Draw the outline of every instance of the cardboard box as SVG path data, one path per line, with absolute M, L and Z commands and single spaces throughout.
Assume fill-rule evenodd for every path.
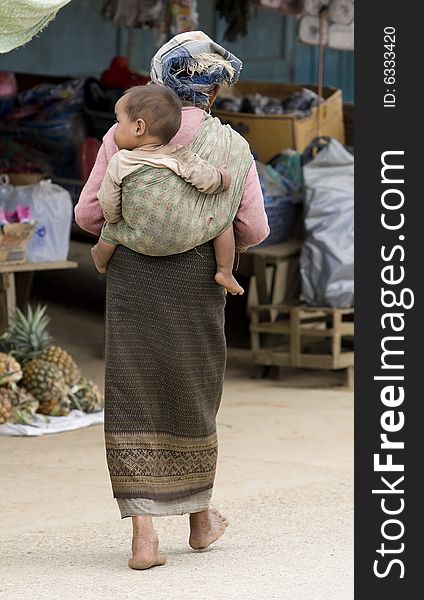
M 4 225 L 0 227 L 0 263 L 15 264 L 20 264 L 25 262 L 26 258 L 26 250 L 28 242 L 31 238 L 35 229 L 36 224 L 13 223 L 13 224 Z
M 213 115 L 219 117 L 223 123 L 227 123 L 247 139 L 256 158 L 263 162 L 267 162 L 286 148 L 291 148 L 302 153 L 308 145 L 318 134 L 333 137 L 345 144 L 342 93 L 338 88 L 324 87 L 323 92 L 324 102 L 317 107 L 313 107 L 311 115 L 301 118 L 288 115 L 261 115 L 246 113 L 238 113 L 213 109 Z M 233 95 L 241 96 L 259 93 L 265 96 L 282 99 L 305 87 L 317 91 L 316 86 L 308 85 L 271 83 L 252 81 L 242 81 L 225 91 L 225 95 Z

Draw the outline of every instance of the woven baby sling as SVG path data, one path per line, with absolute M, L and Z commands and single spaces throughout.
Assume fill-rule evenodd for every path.
M 196 137 L 188 147 L 203 159 L 217 167 L 225 164 L 231 175 L 231 185 L 227 191 L 214 195 L 202 193 L 169 169 L 143 165 L 122 180 L 122 219 L 114 224 L 105 224 L 102 236 L 108 242 L 122 244 L 139 253 L 155 256 L 161 256 L 182 253 L 215 238 L 232 224 L 241 201 L 248 171 L 252 163 L 252 156 L 247 142 L 227 125 L 222 125 L 219 119 L 206 115 Z

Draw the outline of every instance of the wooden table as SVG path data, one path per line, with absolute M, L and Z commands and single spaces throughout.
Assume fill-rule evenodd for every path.
M 37 271 L 72 269 L 77 267 L 79 263 L 72 261 L 59 261 L 57 262 L 41 262 L 43 263 L 28 262 L 20 264 L 0 264 L 0 335 L 8 327 L 11 317 L 14 313 L 16 306 L 16 298 L 15 273 L 22 272 L 32 274 Z

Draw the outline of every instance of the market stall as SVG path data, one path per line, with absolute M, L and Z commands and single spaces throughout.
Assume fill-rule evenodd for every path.
M 231 91 L 223 87 L 212 112 L 248 140 L 255 157 L 271 231 L 269 239 L 240 257 L 239 273 L 252 280 L 249 297 L 245 303 L 246 321 L 259 313 L 259 322 L 252 322 L 252 344 L 282 347 L 292 343 L 286 333 L 272 341 L 268 332 L 257 330 L 277 321 L 290 321 L 291 310 L 278 314 L 273 308 L 289 301 L 321 309 L 352 309 L 348 318 L 353 323 L 353 246 L 351 242 L 353 227 L 353 173 L 352 136 L 353 107 L 343 103 L 342 89 L 325 84 L 325 52 L 343 51 L 347 55 L 353 44 L 353 0 L 281 2 L 265 1 L 236 3 L 237 9 L 225 2 L 209 3 L 217 8 L 208 12 L 221 16 L 223 38 L 234 43 L 249 33 L 253 14 L 282 15 L 297 37 L 289 56 L 307 47 L 316 49 L 315 64 L 307 84 L 243 79 Z M 126 2 L 100 2 L 102 19 L 116 27 L 116 55 L 104 59 L 101 71 L 84 77 L 64 75 L 57 77 L 8 72 L 0 77 L 0 171 L 14 177 L 51 178 L 74 205 L 93 164 L 103 136 L 114 122 L 114 102 L 127 88 L 148 83 L 148 73 L 132 67 L 136 42 L 134 32 L 138 29 L 152 33 L 150 53 L 169 36 L 181 31 L 201 27 L 206 3 L 187 2 L 157 3 L 135 13 Z M 347 162 L 350 170 L 336 186 L 337 191 L 326 204 L 326 172 L 317 168 L 334 144 L 349 145 Z M 12 267 L 3 263 L 2 292 L 4 306 L 14 306 Z M 27 262 L 15 270 L 28 272 L 43 267 L 47 262 L 35 256 L 29 243 Z M 49 269 L 76 266 L 57 254 L 48 256 Z M 349 351 L 349 368 L 353 363 L 352 343 L 353 330 L 351 325 L 340 350 Z M 320 321 L 317 315 L 315 328 L 333 330 L 330 317 Z M 325 293 L 340 284 L 349 290 L 347 294 Z M 318 209 L 322 232 L 318 236 L 313 217 Z M 326 354 L 334 354 L 329 346 L 331 335 L 323 335 Z M 60 239 L 68 239 L 71 228 L 75 236 L 77 228 L 74 222 Z M 346 220 L 341 224 L 338 214 L 341 200 Z M 337 170 L 340 160 L 331 156 L 331 170 Z M 234 302 L 229 299 L 226 312 L 231 318 Z M 33 220 L 39 222 L 41 213 L 33 206 Z M 290 277 L 279 277 L 279 272 L 288 267 Z M 312 352 L 312 346 L 307 338 L 304 353 Z M 11 208 L 3 198 L 0 203 L 10 212 Z M 270 307 L 268 315 L 261 307 L 264 303 Z M 333 368 L 342 368 L 341 364 L 333 361 Z M 295 72 L 295 60 L 288 71 Z M 121 40 L 124 27 L 126 46 Z

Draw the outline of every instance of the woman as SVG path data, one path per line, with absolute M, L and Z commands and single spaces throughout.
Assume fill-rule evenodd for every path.
M 106 305 L 105 439 L 107 460 L 114 494 L 123 518 L 131 516 L 133 523 L 132 557 L 129 562 L 130 568 L 141 569 L 164 564 L 166 559 L 158 550 L 159 544 L 151 517 L 189 513 L 190 529 L 189 545 L 194 549 L 205 549 L 223 534 L 229 522 L 218 511 L 209 508 L 215 474 L 217 454 L 216 415 L 220 404 L 226 357 L 224 330 L 224 290 L 214 282 L 215 261 L 212 241 L 181 254 L 158 257 L 141 255 L 119 245 L 109 265 L 107 282 Z M 160 49 L 152 60 L 151 78 L 155 83 L 172 88 L 183 101 L 182 126 L 171 142 L 186 145 L 196 142 L 199 134 L 205 135 L 206 116 L 218 95 L 221 83 L 234 84 L 237 80 L 242 65 L 238 59 L 201 32 L 190 32 L 178 35 Z M 246 172 L 233 185 L 240 185 L 240 202 L 234 223 L 236 242 L 240 250 L 261 242 L 269 232 L 260 186 L 254 161 L 249 152 Z M 116 152 L 112 127 L 105 136 L 92 172 L 75 209 L 76 222 L 84 229 L 98 236 L 103 223 L 103 215 L 97 199 L 97 194 L 111 156 Z M 215 125 L 204 149 L 216 142 L 219 123 Z M 228 168 L 246 158 L 233 153 Z

